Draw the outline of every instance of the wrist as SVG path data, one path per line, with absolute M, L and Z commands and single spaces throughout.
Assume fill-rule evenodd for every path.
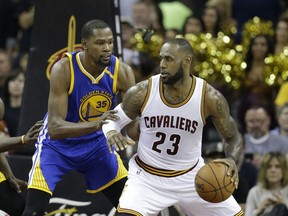
M 108 133 L 112 132 L 113 131 L 120 132 L 121 129 L 120 129 L 118 124 L 111 120 L 105 120 L 109 123 L 105 124 L 102 125 L 102 130 L 106 138 L 107 138 Z
M 112 130 L 108 131 L 106 134 L 105 132 L 105 137 L 108 139 L 113 135 L 116 133 L 119 133 L 115 130 Z
M 26 144 L 25 139 L 25 135 L 22 135 L 21 138 L 21 144 L 25 145 Z

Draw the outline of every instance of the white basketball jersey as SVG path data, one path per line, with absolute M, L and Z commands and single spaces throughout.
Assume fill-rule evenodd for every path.
M 193 77 L 193 80 L 188 97 L 184 101 L 179 104 L 169 104 L 165 99 L 163 93 L 163 85 L 159 75 L 150 77 L 148 91 L 142 110 L 140 121 L 140 129 L 141 131 L 138 146 L 138 153 L 139 157 L 143 162 L 156 168 L 171 170 L 181 170 L 188 169 L 195 165 L 201 156 L 202 138 L 203 127 L 205 123 L 204 108 L 204 97 L 206 86 L 206 82 L 202 79 Z

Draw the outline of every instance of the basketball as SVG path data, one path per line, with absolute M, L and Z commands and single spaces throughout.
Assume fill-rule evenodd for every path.
M 195 187 L 197 192 L 200 197 L 206 201 L 210 202 L 215 203 L 221 202 L 227 199 L 231 196 L 235 189 L 234 185 L 231 181 L 231 177 L 227 175 L 227 172 L 228 168 L 225 164 L 221 163 L 215 163 L 211 162 L 204 165 L 204 166 L 200 168 L 195 177 Z

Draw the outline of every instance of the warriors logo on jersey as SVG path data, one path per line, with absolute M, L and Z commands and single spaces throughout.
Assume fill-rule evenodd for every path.
M 109 97 L 106 95 L 102 93 L 98 92 L 94 93 L 96 94 L 90 95 L 86 98 L 82 102 L 79 109 L 79 115 L 82 121 L 94 121 L 98 118 L 106 111 L 110 110 L 110 108 L 112 105 L 111 97 Z

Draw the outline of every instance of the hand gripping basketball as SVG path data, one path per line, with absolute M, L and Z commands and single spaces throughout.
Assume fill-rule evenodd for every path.
M 235 187 L 230 175 L 227 175 L 228 166 L 222 163 L 217 163 L 211 162 L 207 164 L 200 168 L 195 177 L 195 188 L 199 196 L 203 199 L 209 202 L 216 203 L 221 202 L 229 198 L 233 193 L 235 189 Z

